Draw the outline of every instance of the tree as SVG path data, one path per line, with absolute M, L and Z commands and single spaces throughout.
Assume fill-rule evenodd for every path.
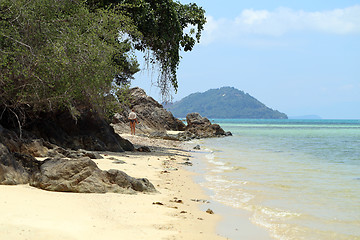
M 0 121 L 5 113 L 11 112 L 16 118 L 19 125 L 26 120 L 26 116 L 44 111 L 54 111 L 60 109 L 69 109 L 76 118 L 79 106 L 85 106 L 99 111 L 106 110 L 109 103 L 108 96 L 113 94 L 117 89 L 127 84 L 140 69 L 134 53 L 135 49 L 152 53 L 148 59 L 149 63 L 160 65 L 159 85 L 165 97 L 170 85 L 177 89 L 176 73 L 180 60 L 180 50 L 190 51 L 199 39 L 205 22 L 204 10 L 195 4 L 184 5 L 170 0 L 19 0 L 1 0 L 0 6 Z M 185 31 L 190 25 L 196 29 Z
M 93 0 L 88 3 L 91 9 L 95 9 L 100 7 L 104 8 L 109 7 L 120 9 L 120 13 L 124 13 L 132 19 L 138 30 L 141 34 L 131 35 L 135 48 L 136 49 L 143 52 L 150 51 L 145 55 L 149 64 L 159 64 L 160 72 L 158 79 L 158 86 L 160 87 L 163 98 L 168 98 L 170 86 L 177 91 L 178 85 L 177 74 L 177 70 L 181 59 L 180 54 L 181 51 L 191 51 L 197 41 L 199 41 L 206 22 L 205 11 L 194 3 L 184 4 L 170 0 L 107 0 L 97 1 Z
M 65 0 L 61 1 L 53 0 L 2 0 L 0 4 L 0 71 L 0 105 L 4 110 L 9 109 L 25 117 L 19 112 L 29 112 L 50 111 L 55 109 L 64 108 L 73 109 L 76 113 L 76 105 L 81 102 L 93 107 L 105 105 L 104 96 L 110 93 L 114 86 L 113 79 L 124 82 L 139 70 L 137 61 L 133 55 L 133 49 L 129 39 L 119 37 L 129 34 L 136 36 L 140 34 L 129 17 L 113 9 L 99 9 L 91 12 L 81 0 Z

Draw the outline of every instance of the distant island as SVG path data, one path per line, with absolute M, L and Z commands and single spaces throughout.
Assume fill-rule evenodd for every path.
M 288 119 L 287 115 L 276 110 L 271 109 L 247 93 L 246 93 L 233 87 L 224 87 L 217 89 L 211 89 L 203 93 L 193 93 L 179 101 L 169 104 L 165 104 L 164 107 L 173 113 L 175 117 L 181 118 L 185 117 L 188 113 L 197 112 L 208 118 L 226 118 L 249 119 Z
M 305 115 L 301 116 L 289 116 L 289 119 L 322 119 L 320 116 L 316 115 Z

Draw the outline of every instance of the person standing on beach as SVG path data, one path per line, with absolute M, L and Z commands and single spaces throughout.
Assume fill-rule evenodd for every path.
M 135 135 L 135 128 L 137 122 L 139 125 L 139 122 L 138 122 L 136 114 L 132 108 L 128 118 L 130 122 L 131 135 Z

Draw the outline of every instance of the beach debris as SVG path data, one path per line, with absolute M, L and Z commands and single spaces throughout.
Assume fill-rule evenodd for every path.
M 150 148 L 146 146 L 142 146 L 138 148 L 137 147 L 136 151 L 141 152 L 151 152 Z
M 167 170 L 172 171 L 178 171 L 178 168 L 167 168 Z
M 171 173 L 169 171 L 165 170 L 160 172 L 162 174 L 167 173 Z
M 193 147 L 193 149 L 198 150 L 202 149 L 200 147 L 200 145 L 195 145 L 197 146 Z
M 183 201 L 180 199 L 173 199 L 175 200 L 170 200 L 170 202 L 179 203 L 183 204 Z
M 181 211 L 180 214 L 188 213 L 186 211 Z
M 165 205 L 163 203 L 159 202 L 154 202 L 151 204 L 156 205 Z
M 194 166 L 192 165 L 194 164 L 189 161 L 185 161 L 187 162 L 179 163 L 180 164 L 188 166 Z
M 200 220 L 205 220 L 203 218 L 199 217 L 199 218 L 196 219 Z
M 191 201 L 198 202 L 206 203 L 210 203 L 210 201 L 203 199 L 190 199 Z
M 209 209 L 208 210 L 207 208 L 206 213 L 210 214 L 214 214 L 213 210 Z
M 115 164 L 126 164 L 126 162 L 122 160 L 116 160 L 112 162 Z

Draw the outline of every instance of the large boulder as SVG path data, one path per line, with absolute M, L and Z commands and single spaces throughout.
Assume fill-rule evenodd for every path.
M 87 193 L 102 193 L 109 192 L 133 194 L 138 191 L 143 192 L 157 192 L 154 187 L 147 179 L 143 178 L 138 179 L 129 176 L 124 172 L 117 170 L 102 171 L 97 166 L 90 158 L 86 157 L 78 159 L 49 159 L 44 161 L 40 168 L 40 171 L 32 176 L 30 181 L 30 185 L 36 187 L 46 190 L 53 191 Z
M 198 125 L 211 125 L 211 123 L 207 118 L 203 117 L 198 113 L 190 113 L 186 115 L 187 126 Z
M 217 124 L 211 124 L 211 123 L 206 117 L 202 117 L 199 113 L 190 113 L 186 115 L 187 125 L 185 132 L 180 134 L 180 138 L 183 138 L 184 140 L 188 140 L 192 138 L 208 138 L 215 137 L 228 136 L 232 134 L 230 132 L 226 132 Z
M 125 132 L 129 132 L 128 115 L 133 108 L 140 123 L 136 126 L 137 132 L 149 133 L 153 131 L 164 131 L 168 130 L 179 131 L 183 131 L 185 128 L 185 124 L 180 120 L 174 117 L 172 113 L 168 111 L 159 103 L 151 97 L 147 95 L 143 89 L 136 87 L 129 90 L 129 106 L 122 106 L 123 111 L 119 113 L 115 114 L 113 121 L 114 127 L 117 131 L 121 133 Z
M 0 143 L 0 184 L 7 185 L 25 184 L 30 183 L 31 186 L 51 191 L 87 193 L 100 193 L 111 192 L 132 194 L 138 192 L 156 192 L 155 187 L 145 178 L 134 178 L 121 171 L 112 169 L 108 171 L 103 171 L 97 167 L 96 163 L 92 161 L 89 157 L 84 157 L 76 159 L 56 158 L 49 158 L 43 161 L 37 161 L 33 156 L 16 153 L 11 153 L 4 144 Z

